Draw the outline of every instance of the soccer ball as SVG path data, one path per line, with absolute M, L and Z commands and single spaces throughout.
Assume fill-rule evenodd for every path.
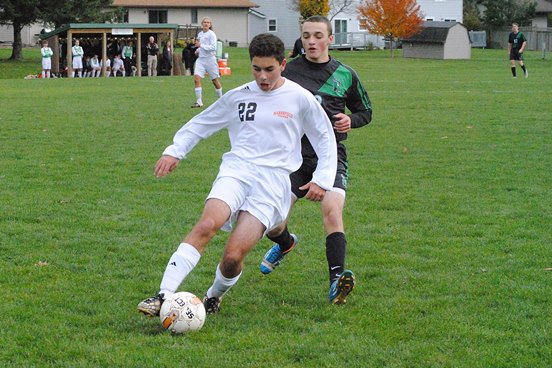
M 187 292 L 178 292 L 165 299 L 161 307 L 160 314 L 160 320 L 164 329 L 168 330 L 172 333 L 177 334 L 200 330 L 205 322 L 206 312 L 202 301 L 198 297 L 191 293 Z

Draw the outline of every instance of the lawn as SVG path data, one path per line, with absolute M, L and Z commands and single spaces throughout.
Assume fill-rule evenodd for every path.
M 140 300 L 156 292 L 168 258 L 198 217 L 229 141 L 223 131 L 201 143 L 173 174 L 160 180 L 154 177 L 152 167 L 179 127 L 198 111 L 189 107 L 194 101 L 192 77 L 118 78 L 23 80 L 24 75 L 39 73 L 39 49 L 26 49 L 24 62 L 8 62 L 9 50 L 0 48 L 0 286 L 4 296 L 0 309 L 0 365 L 6 367 L 166 367 L 170 366 L 273 367 L 552 367 L 552 272 L 545 270 L 552 267 L 552 137 L 551 130 L 552 62 L 536 52 L 525 55 L 530 77 L 512 79 L 505 50 L 473 50 L 472 60 L 452 61 L 390 58 L 388 51 L 337 52 L 333 55 L 356 69 L 371 97 L 375 117 L 369 126 L 352 132 L 348 141 L 351 177 L 345 213 L 348 248 L 347 264 L 359 281 L 346 306 L 329 306 L 327 271 L 319 205 L 303 201 L 295 207 L 290 228 L 302 238 L 298 247 L 272 275 L 262 276 L 257 267 L 270 242 L 264 238 L 247 259 L 242 279 L 223 300 L 221 313 L 209 317 L 200 333 L 171 337 L 156 320 L 145 319 L 134 309 Z M 226 238 L 221 232 L 180 289 L 202 296 L 211 283 Z M 221 79 L 226 91 L 251 79 L 246 49 L 230 48 L 228 64 L 233 73 Z M 205 103 L 212 104 L 216 95 L 210 84 L 204 83 Z

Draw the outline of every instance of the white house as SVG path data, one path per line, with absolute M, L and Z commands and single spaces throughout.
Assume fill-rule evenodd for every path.
M 291 9 L 289 0 L 253 0 L 259 7 L 250 9 L 248 25 L 249 27 L 249 42 L 255 35 L 267 32 L 272 33 L 279 37 L 284 43 L 287 48 L 292 48 L 296 39 L 300 36 L 300 26 L 299 21 L 300 17 L 300 13 Z
M 112 7 L 122 7 L 126 10 L 125 23 L 170 23 L 177 24 L 184 27 L 189 26 L 200 27 L 202 18 L 207 17 L 212 18 L 213 29 L 219 39 L 228 45 L 233 45 L 243 47 L 247 46 L 249 42 L 248 15 L 251 8 L 257 8 L 257 3 L 247 0 L 124 0 L 113 0 Z
M 463 22 L 463 0 L 417 0 L 418 5 L 420 5 L 420 9 L 425 21 L 438 21 Z M 361 26 L 358 17 L 357 9 L 365 0 L 356 0 L 353 5 L 349 6 L 346 10 L 338 13 L 333 16 L 332 21 L 334 29 L 336 43 L 340 43 L 341 39 L 346 35 L 339 35 L 347 33 L 366 32 Z M 370 36 L 369 41 L 373 43 L 375 47 L 383 47 L 384 43 L 383 38 L 378 36 Z

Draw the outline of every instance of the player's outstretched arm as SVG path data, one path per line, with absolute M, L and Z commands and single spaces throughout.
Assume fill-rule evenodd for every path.
M 178 165 L 180 161 L 180 160 L 174 157 L 167 155 L 163 155 L 157 162 L 155 166 L 154 171 L 155 176 L 160 178 L 165 176 L 174 170 Z

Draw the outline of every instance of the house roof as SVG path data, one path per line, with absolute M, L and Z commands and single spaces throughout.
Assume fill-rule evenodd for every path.
M 248 0 L 113 0 L 112 7 L 142 7 L 155 8 L 159 7 L 172 8 L 188 8 L 192 7 L 201 8 L 247 8 L 258 7 L 258 5 Z
M 416 34 L 408 38 L 403 39 L 403 41 L 422 43 L 430 43 L 445 44 L 448 35 L 449 29 L 456 25 L 461 23 L 455 22 L 445 22 L 429 21 L 425 21 L 422 26 L 422 30 Z
M 552 13 L 552 0 L 537 0 L 536 9 L 536 13 Z

